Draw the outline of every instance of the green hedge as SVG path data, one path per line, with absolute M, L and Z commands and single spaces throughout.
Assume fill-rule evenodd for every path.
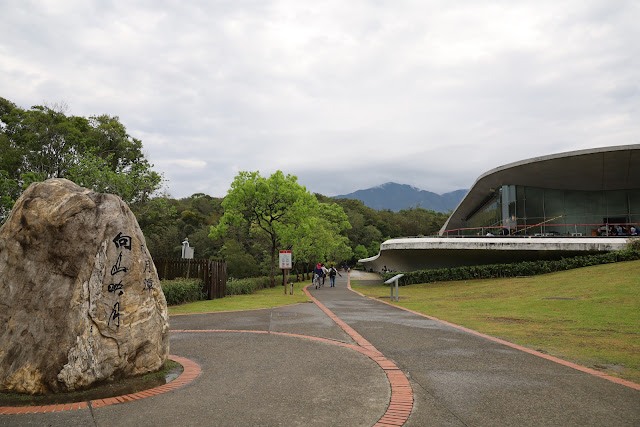
M 226 295 L 237 295 L 250 294 L 257 290 L 263 289 L 269 287 L 270 283 L 270 278 L 265 276 L 265 277 L 250 278 L 238 279 L 228 278 L 226 285 Z
M 421 270 L 404 273 L 404 277 L 400 278 L 398 285 L 403 286 L 420 283 L 425 283 L 441 281 L 451 281 L 507 277 L 530 276 L 566 270 L 595 265 L 640 259 L 640 249 L 633 248 L 602 254 L 581 256 L 556 260 L 527 261 L 508 264 L 497 264 L 446 268 L 427 270 Z M 383 280 L 387 280 L 398 273 L 383 273 Z
M 174 305 L 206 299 L 206 294 L 202 280 L 194 279 L 188 279 L 179 278 L 172 280 L 161 280 L 161 286 L 168 305 Z

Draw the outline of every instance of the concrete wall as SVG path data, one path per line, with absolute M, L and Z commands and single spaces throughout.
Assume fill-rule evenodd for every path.
M 381 271 L 384 266 L 394 271 L 408 271 L 437 268 L 525 261 L 558 259 L 566 257 L 601 253 L 624 249 L 627 244 L 628 238 L 581 237 L 549 238 L 525 237 L 521 238 L 481 237 L 479 238 L 409 238 L 391 239 L 384 242 L 377 256 L 361 260 L 367 270 Z

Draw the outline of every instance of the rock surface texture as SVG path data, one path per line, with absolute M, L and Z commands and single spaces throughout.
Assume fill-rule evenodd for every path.
M 169 328 L 166 301 L 161 289 L 156 270 L 135 217 L 126 204 L 114 195 L 96 193 L 63 179 L 52 179 L 41 183 L 32 184 L 18 200 L 7 221 L 0 229 L 0 389 L 28 393 L 60 392 L 85 388 L 96 382 L 138 375 L 158 370 L 167 359 L 169 348 Z

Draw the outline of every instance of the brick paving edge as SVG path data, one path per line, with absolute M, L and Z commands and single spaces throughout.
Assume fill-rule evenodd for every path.
M 357 350 L 369 357 L 381 367 L 387 376 L 387 379 L 391 387 L 391 393 L 390 402 L 385 413 L 378 421 L 375 426 L 384 426 L 388 425 L 401 426 L 405 424 L 411 414 L 413 407 L 413 391 L 406 375 L 394 362 L 388 359 L 368 341 L 314 297 L 310 293 L 307 288 L 312 284 L 303 287 L 303 290 L 319 308 L 323 311 L 346 333 L 358 344 Z M 402 398 L 408 405 L 404 407 L 392 407 L 392 404 Z M 351 290 L 349 273 L 347 284 L 347 288 Z
M 168 383 L 163 385 L 131 394 L 124 395 L 101 399 L 61 404 L 16 407 L 12 406 L 4 406 L 0 407 L 0 415 L 9 415 L 31 413 L 55 412 L 85 409 L 89 407 L 96 408 L 118 404 L 153 396 L 171 391 L 181 387 L 191 382 L 201 374 L 201 367 L 196 363 L 183 357 L 173 355 L 169 355 L 168 358 L 182 365 L 184 369 L 180 376 Z

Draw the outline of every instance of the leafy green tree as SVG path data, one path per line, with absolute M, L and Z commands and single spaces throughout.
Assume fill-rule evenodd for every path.
M 366 247 L 360 244 L 361 245 L 357 245 L 353 252 L 354 253 L 354 257 L 356 261 L 360 259 L 364 259 L 368 257 L 368 252 Z
M 84 187 L 99 192 L 115 194 L 125 201 L 136 215 L 142 213 L 143 206 L 151 200 L 160 187 L 163 181 L 162 176 L 151 169 L 151 165 L 144 159 L 126 166 L 126 168 L 113 170 L 111 167 L 113 154 L 106 159 L 101 158 L 91 153 L 87 152 L 70 165 L 63 177 L 67 178 Z
M 236 176 L 222 204 L 224 208 L 224 214 L 216 227 L 211 227 L 210 237 L 216 239 L 222 237 L 227 233 L 230 226 L 241 226 L 245 224 L 249 224 L 251 232 L 264 235 L 268 239 L 269 245 L 268 251 L 270 269 L 271 287 L 275 287 L 276 256 L 279 245 L 284 244 L 292 245 L 297 228 L 307 228 L 306 224 L 313 217 L 318 208 L 318 200 L 302 186 L 297 183 L 297 177 L 290 175 L 284 175 L 282 171 L 277 171 L 268 178 L 261 177 L 259 172 L 249 172 L 243 171 Z
M 233 239 L 228 239 L 220 250 L 220 254 L 227 264 L 227 272 L 229 277 L 238 278 L 257 277 L 260 272 L 260 267 L 255 258 L 249 253 L 245 249 L 240 243 Z
M 303 265 L 315 264 L 317 262 L 330 262 L 335 263 L 351 259 L 352 253 L 348 239 L 343 233 L 351 228 L 347 216 L 338 204 L 318 203 L 305 222 L 290 229 L 288 234 L 283 237 L 283 242 L 292 249 L 294 262 Z
M 288 234 L 283 237 L 283 242 L 287 248 L 292 250 L 294 264 L 297 271 L 306 273 L 309 268 L 318 262 L 337 263 L 348 260 L 353 256 L 347 236 L 340 234 L 351 227 L 343 210 L 337 204 L 330 205 L 323 203 L 319 203 L 315 211 L 305 221 L 290 229 Z
M 371 243 L 368 248 L 368 256 L 371 257 L 376 255 L 379 253 L 381 242 L 375 241 Z
M 125 170 L 135 164 L 145 160 L 142 150 L 142 142 L 128 134 L 125 127 L 119 120 L 118 116 L 101 115 L 99 116 L 91 116 L 88 120 L 88 134 L 86 139 L 89 143 L 85 149 L 108 163 L 108 167 L 112 170 Z
M 66 117 L 63 107 L 34 106 L 31 110 L 23 112 L 22 119 L 19 123 L 20 129 L 17 140 L 21 143 L 23 158 L 22 172 L 32 172 L 42 175 L 46 178 L 63 178 L 72 162 L 82 140 L 82 132 L 74 126 L 75 122 Z
M 4 170 L 0 170 L 0 224 L 5 222 L 16 200 L 19 187 L 16 181 L 13 180 L 8 177 L 8 172 Z
M 149 252 L 153 258 L 179 258 L 181 255 L 181 243 L 185 238 L 176 225 L 171 225 L 164 227 L 154 227 L 145 231 L 144 234 Z
M 118 118 L 105 115 L 86 118 L 66 115 L 66 105 L 35 106 L 25 111 L 4 98 L 0 99 L 0 170 L 7 172 L 0 177 L 4 182 L 2 187 L 7 189 L 2 203 L 5 208 L 17 199 L 19 194 L 29 183 L 50 178 L 67 178 L 86 188 L 119 195 L 131 208 L 138 218 L 153 209 L 152 199 L 156 198 L 163 181 L 162 176 L 154 171 L 142 152 L 142 142 L 128 135 L 124 126 Z M 6 217 L 0 217 L 3 222 Z

